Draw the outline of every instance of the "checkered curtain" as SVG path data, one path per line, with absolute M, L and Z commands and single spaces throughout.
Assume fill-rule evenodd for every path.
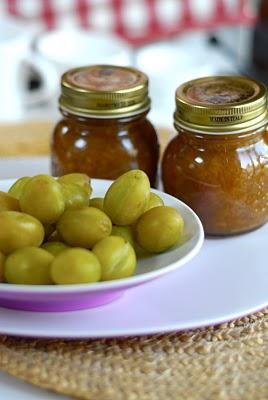
M 255 17 L 254 3 L 256 7 L 256 0 L 0 0 L 0 15 L 6 14 L 48 29 L 69 25 L 115 32 L 132 44 L 140 44 L 169 37 L 187 30 L 200 29 L 212 29 L 221 25 L 234 24 L 249 24 L 253 22 Z

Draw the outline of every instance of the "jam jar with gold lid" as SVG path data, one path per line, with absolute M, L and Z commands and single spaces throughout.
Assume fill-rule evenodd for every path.
M 141 169 L 146 172 L 149 177 L 152 186 L 156 186 L 159 146 L 156 131 L 147 117 L 150 107 L 150 99 L 148 93 L 148 77 L 140 71 L 133 68 L 105 65 L 95 65 L 68 70 L 61 78 L 61 93 L 59 105 L 63 117 L 55 127 L 52 140 L 52 174 L 58 176 L 73 172 L 81 172 L 86 173 L 93 178 L 99 178 L 114 179 L 130 169 Z
M 178 133 L 171 141 L 165 151 L 162 163 L 162 178 L 165 191 L 187 203 L 199 216 L 203 224 L 206 234 L 213 235 L 227 235 L 240 233 L 252 230 L 268 221 L 268 171 L 267 92 L 265 86 L 260 82 L 241 76 L 216 76 L 197 79 L 183 84 L 176 90 L 176 110 L 174 116 L 174 123 Z

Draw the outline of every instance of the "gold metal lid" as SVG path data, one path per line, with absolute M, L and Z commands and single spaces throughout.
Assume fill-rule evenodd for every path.
M 267 108 L 267 91 L 265 86 L 261 83 L 255 80 L 240 76 L 213 76 L 193 80 L 185 83 L 178 88 L 176 92 L 176 110 L 174 116 L 174 121 L 175 127 L 181 127 L 191 131 L 198 131 L 217 134 L 236 132 L 240 132 L 260 127 L 266 124 L 268 119 Z
M 150 108 L 150 100 L 148 96 L 148 80 L 147 76 L 138 70 L 133 68 L 109 65 L 92 65 L 69 70 L 62 76 L 61 83 L 62 93 L 59 100 L 60 108 L 74 114 L 84 116 L 92 116 L 102 118 L 112 118 L 129 116 L 143 112 Z

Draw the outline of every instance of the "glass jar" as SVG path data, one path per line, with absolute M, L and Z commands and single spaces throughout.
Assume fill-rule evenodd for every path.
M 147 118 L 150 106 L 150 100 L 148 96 L 148 79 L 143 73 L 133 68 L 110 66 L 93 66 L 73 69 L 64 74 L 61 81 L 62 93 L 60 100 L 60 107 L 63 117 L 55 126 L 52 143 L 52 174 L 58 176 L 72 172 L 84 172 L 93 178 L 114 179 L 130 169 L 141 169 L 147 173 L 152 186 L 156 186 L 159 151 L 159 146 L 156 132 L 153 126 Z
M 207 235 L 225 235 L 241 233 L 257 228 L 268 220 L 268 134 L 266 129 L 267 121 L 267 96 L 265 87 L 259 82 L 242 77 L 212 77 L 199 79 L 187 83 L 178 88 L 176 92 L 176 99 L 175 126 L 179 134 L 169 144 L 164 154 L 162 165 L 162 176 L 165 191 L 182 200 L 190 206 L 199 215 Z

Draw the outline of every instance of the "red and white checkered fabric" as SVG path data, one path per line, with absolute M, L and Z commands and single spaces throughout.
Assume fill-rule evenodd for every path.
M 232 24 L 247 24 L 253 22 L 255 17 L 254 4 L 257 0 L 0 0 L 0 15 L 6 13 L 16 18 L 22 19 L 32 23 L 38 23 L 47 29 L 51 29 L 68 25 L 75 25 L 90 28 L 115 32 L 132 44 L 140 44 L 169 37 L 186 30 L 199 29 L 212 29 L 221 25 Z

